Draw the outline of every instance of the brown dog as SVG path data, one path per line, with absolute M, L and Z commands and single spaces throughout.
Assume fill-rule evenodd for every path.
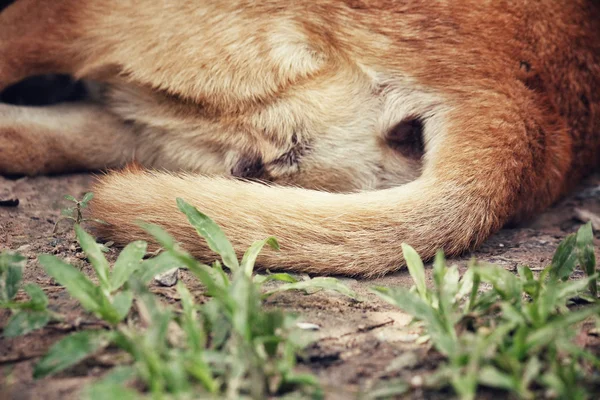
M 178 172 L 146 172 L 136 167 L 102 177 L 95 187 L 94 216 L 112 223 L 101 232 L 121 244 L 143 235 L 135 223 L 137 218 L 164 225 L 188 249 L 203 258 L 214 257 L 177 210 L 174 199 L 181 196 L 220 223 L 240 253 L 255 240 L 275 234 L 281 242 L 282 252 L 267 251 L 258 259 L 261 266 L 330 274 L 378 275 L 398 269 L 403 263 L 400 242 L 410 243 L 427 259 L 440 247 L 452 255 L 476 246 L 507 222 L 520 220 L 550 205 L 598 164 L 600 130 L 600 5 L 592 0 L 489 1 L 473 0 L 179 0 L 18 0 L 0 13 L 0 89 L 31 75 L 50 72 L 68 74 L 105 83 L 98 102 L 33 109 L 0 104 L 0 174 L 44 174 L 80 169 L 115 168 L 134 161 L 145 167 Z

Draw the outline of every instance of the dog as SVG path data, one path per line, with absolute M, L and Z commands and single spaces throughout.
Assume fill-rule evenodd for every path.
M 505 224 L 521 222 L 554 203 L 599 164 L 600 128 L 600 3 L 588 0 L 492 1 L 470 0 L 262 0 L 104 0 L 18 0 L 0 12 L 0 90 L 27 77 L 42 74 L 66 74 L 101 85 L 89 101 L 36 108 L 0 104 L 0 174 L 42 175 L 81 170 L 112 170 L 94 183 L 93 216 L 109 223 L 98 227 L 98 234 L 121 244 L 147 236 L 135 221 L 139 219 L 163 226 L 188 250 L 203 260 L 216 257 L 177 209 L 175 199 L 180 196 L 220 224 L 240 256 L 251 242 L 273 235 L 280 239 L 281 251 L 264 251 L 257 261 L 261 267 L 324 274 L 379 276 L 403 267 L 402 241 L 412 245 L 424 259 L 430 259 L 439 248 L 452 256 L 474 248 Z

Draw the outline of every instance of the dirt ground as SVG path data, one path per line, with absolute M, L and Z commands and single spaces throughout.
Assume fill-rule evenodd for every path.
M 90 175 L 80 174 L 58 177 L 25 178 L 17 180 L 0 179 L 0 220 L 0 250 L 17 250 L 29 258 L 24 275 L 26 281 L 38 283 L 48 293 L 52 309 L 68 317 L 65 322 L 52 324 L 42 330 L 17 339 L 0 338 L 0 399 L 75 399 L 79 390 L 105 373 L 120 360 L 113 354 L 101 354 L 86 363 L 54 377 L 36 381 L 32 379 L 32 367 L 54 342 L 73 331 L 97 326 L 97 322 L 82 311 L 61 287 L 55 285 L 36 262 L 38 253 L 52 253 L 68 259 L 88 273 L 92 271 L 77 247 L 69 224 L 64 223 L 56 236 L 52 231 L 61 209 L 68 205 L 62 195 L 69 194 L 79 197 L 85 192 L 91 179 Z M 362 302 L 355 302 L 330 292 L 308 295 L 289 293 L 277 295 L 270 300 L 271 305 L 298 313 L 303 320 L 319 326 L 316 343 L 309 348 L 307 361 L 301 367 L 312 370 L 321 380 L 330 399 L 351 399 L 378 380 L 384 378 L 404 377 L 416 384 L 438 361 L 421 345 L 416 344 L 417 333 L 409 326 L 410 316 L 379 301 L 368 289 L 373 286 L 410 286 L 410 276 L 404 271 L 375 280 L 342 279 L 366 300 Z M 470 256 L 513 269 L 519 264 L 526 264 L 535 268 L 546 266 L 561 239 L 578 228 L 586 212 L 600 215 L 600 175 L 590 177 L 577 192 L 527 225 L 501 231 L 486 242 L 477 252 L 452 260 L 464 268 Z M 177 300 L 176 289 L 155 286 L 151 289 L 169 303 Z M 398 369 L 389 363 L 404 353 L 407 362 Z M 9 314 L 0 310 L 0 327 L 5 324 Z M 410 398 L 431 398 L 428 394 L 415 391 Z M 193 282 L 193 278 L 183 271 L 180 276 L 187 282 Z M 19 206 L 3 201 L 10 199 L 19 199 Z M 111 250 L 113 258 L 117 251 Z

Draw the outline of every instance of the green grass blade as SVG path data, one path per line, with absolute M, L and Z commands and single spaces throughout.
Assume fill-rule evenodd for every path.
M 444 279 L 445 274 L 447 269 L 444 253 L 441 249 L 436 254 L 433 265 L 433 275 L 436 286 L 439 289 L 443 285 Z
M 472 290 L 474 281 L 474 273 L 472 269 L 468 269 L 463 275 L 460 279 L 457 293 L 456 294 L 456 299 L 462 299 L 470 294 Z
M 181 265 L 180 261 L 170 252 L 163 252 L 157 256 L 143 261 L 135 273 L 131 274 L 134 276 L 146 285 L 151 282 L 154 277 L 158 275 Z
M 126 366 L 122 365 L 114 368 L 109 371 L 97 384 L 104 385 L 124 385 L 129 382 L 135 379 L 138 375 L 135 367 L 128 365 Z
M 43 328 L 49 322 L 51 318 L 49 313 L 45 311 L 25 311 L 21 310 L 12 316 L 4 328 L 3 333 L 3 337 L 15 337 L 27 334 L 35 330 Z
M 522 391 L 527 390 L 530 386 L 539 376 L 540 372 L 542 368 L 542 364 L 537 356 L 535 356 L 530 358 L 525 367 L 524 372 L 522 379 Z
M 375 400 L 388 399 L 399 398 L 403 395 L 409 392 L 411 388 L 409 384 L 403 380 L 398 379 L 391 382 L 388 382 L 384 385 L 379 385 L 374 389 L 365 394 L 364 399 L 369 400 Z
M 83 251 L 84 251 L 95 270 L 101 286 L 104 289 L 109 293 L 111 287 L 109 281 L 109 264 L 104 255 L 101 248 L 92 236 L 86 232 L 80 225 L 76 224 L 75 229 L 76 234 Z
M 448 329 L 454 329 L 454 327 L 449 327 L 443 323 L 436 311 L 426 300 L 421 298 L 418 294 L 412 292 L 404 288 L 392 288 L 376 287 L 371 290 L 384 300 L 411 315 L 418 320 L 424 321 L 433 342 L 437 349 L 444 355 L 449 356 L 454 354 L 456 346 L 454 332 L 449 332 Z
M 237 270 L 239 267 L 237 256 L 229 240 L 219 226 L 207 216 L 198 211 L 196 208 L 187 203 L 182 199 L 178 197 L 177 202 L 178 208 L 186 215 L 189 221 L 197 231 L 199 235 L 205 239 L 210 249 L 221 256 L 224 265 L 233 270 Z
M 13 299 L 17 294 L 22 278 L 22 272 L 23 266 L 26 260 L 24 257 L 16 253 L 2 252 L 0 255 L 0 279 L 3 279 L 0 282 L 0 301 L 4 301 L 7 302 Z
M 34 284 L 28 284 L 24 286 L 24 290 L 30 298 L 29 304 L 29 308 L 33 310 L 40 311 L 45 310 L 48 304 L 48 299 L 46 295 L 42 289 L 38 286 Z
M 474 267 L 475 271 L 482 281 L 489 283 L 493 286 L 494 291 L 505 300 L 511 302 L 520 301 L 522 290 L 522 285 L 520 279 L 510 272 L 501 267 L 494 265 L 480 265 L 481 266 Z
M 518 266 L 517 268 L 519 276 L 524 283 L 527 282 L 534 281 L 535 279 L 533 273 L 529 267 L 527 266 Z
M 95 285 L 81 272 L 74 267 L 68 264 L 54 256 L 48 255 L 40 255 L 39 260 L 47 274 L 54 278 L 60 284 L 65 287 L 72 297 L 78 300 L 85 309 L 92 312 L 97 312 L 99 309 L 100 299 L 97 298 L 98 292 Z
M 241 267 L 247 276 L 251 276 L 254 270 L 254 266 L 257 258 L 259 254 L 262 250 L 264 246 L 268 244 L 272 249 L 279 251 L 280 249 L 279 245 L 275 237 L 271 237 L 266 239 L 254 242 L 250 247 L 245 253 L 242 260 Z
M 93 199 L 94 195 L 92 192 L 89 192 L 85 194 L 83 198 L 80 202 L 80 206 L 83 208 L 86 208 L 89 202 Z
M 213 296 L 223 292 L 223 285 L 219 285 L 218 280 L 213 276 L 220 273 L 213 270 L 208 266 L 198 262 L 186 252 L 182 250 L 168 233 L 158 225 L 143 223 L 138 224 L 154 237 L 168 252 L 160 254 L 158 257 L 145 261 L 146 266 L 141 268 L 143 278 L 149 280 L 157 274 L 156 271 L 163 272 L 178 266 L 183 265 L 189 269 L 207 288 L 209 295 Z M 151 275 L 147 270 L 147 265 L 151 268 L 155 268 Z M 173 263 L 169 268 L 167 260 L 172 260 Z
M 22 278 L 22 267 L 12 265 L 7 268 L 4 286 L 6 300 L 9 301 L 13 299 L 16 295 L 18 291 Z
M 145 256 L 147 248 L 147 243 L 143 241 L 136 241 L 128 245 L 123 249 L 114 265 L 113 270 L 110 276 L 110 281 L 111 291 L 117 291 L 141 265 L 143 257 Z
M 216 394 L 219 389 L 219 382 L 214 379 L 213 374 L 211 368 L 204 360 L 197 356 L 193 356 L 186 360 L 185 367 L 188 373 L 200 382 L 205 389 L 210 393 Z
M 596 261 L 593 243 L 593 232 L 591 222 L 584 225 L 577 231 L 576 242 L 578 253 L 578 260 L 581 267 L 586 273 L 590 277 L 596 274 Z M 594 297 L 598 297 L 598 288 L 597 279 L 593 278 L 588 285 L 589 290 Z
M 595 306 L 593 307 L 587 307 L 577 311 L 573 311 L 555 318 L 540 329 L 535 330 L 527 337 L 526 344 L 529 349 L 538 349 L 554 340 L 560 333 L 578 323 L 594 315 L 600 314 L 600 306 Z
M 231 321 L 234 329 L 248 344 L 252 339 L 252 327 L 250 323 L 251 316 L 255 310 L 259 307 L 260 296 L 256 292 L 256 288 L 249 277 L 243 274 L 238 274 L 232 283 L 230 293 L 231 300 L 235 305 L 232 309 L 232 314 Z
M 414 249 L 410 246 L 402 242 L 402 249 L 405 260 L 410 274 L 417 288 L 417 290 L 422 299 L 427 300 L 427 291 L 425 277 L 425 272 L 423 263 L 420 257 Z
M 472 271 L 473 277 L 472 279 L 473 281 L 468 301 L 465 307 L 465 313 L 471 312 L 478 300 L 479 289 L 481 282 L 481 277 L 474 269 L 470 268 L 469 270 Z
M 576 234 L 571 234 L 566 237 L 559 245 L 554 255 L 551 263 L 550 276 L 554 279 L 566 280 L 572 273 L 575 267 L 577 261 L 576 240 Z
M 187 341 L 191 351 L 195 353 L 203 350 L 205 345 L 206 337 L 203 327 L 198 320 L 193 297 L 183 282 L 178 282 L 177 287 L 177 291 L 181 298 L 181 302 L 183 310 L 182 323 L 181 325 L 187 336 Z
M 598 275 L 592 275 L 582 279 L 564 282 L 556 286 L 558 298 L 564 301 L 575 296 L 583 291 L 587 287 L 589 287 L 590 282 L 595 281 Z
M 372 291 L 387 302 L 398 307 L 419 320 L 425 320 L 432 319 L 434 310 L 432 307 L 416 294 L 404 288 L 396 288 L 376 287 L 372 289 Z
M 229 286 L 231 282 L 230 281 L 229 277 L 225 271 L 224 270 L 221 263 L 217 260 L 215 260 L 212 265 L 212 269 L 214 272 L 213 277 L 217 283 L 219 285 L 225 288 Z
M 84 359 L 100 350 L 108 345 L 112 339 L 113 335 L 112 331 L 83 331 L 72 334 L 53 345 L 47 355 L 35 366 L 33 376 L 37 379 L 52 375 L 77 364 Z
M 478 374 L 478 379 L 480 383 L 486 386 L 500 389 L 504 389 L 509 391 L 514 390 L 514 391 L 518 390 L 514 381 L 511 376 L 504 373 L 494 367 L 489 365 L 482 367 Z
M 176 248 L 177 244 L 173 237 L 165 230 L 161 227 L 155 224 L 152 224 L 141 221 L 138 221 L 138 225 L 148 233 L 153 236 L 160 245 L 166 249 L 171 249 Z
M 295 283 L 300 281 L 291 275 L 287 273 L 273 273 L 275 274 L 260 275 L 258 274 L 253 277 L 254 282 L 260 285 L 270 281 L 277 281 L 289 283 Z
M 133 299 L 133 293 L 129 290 L 123 291 L 116 294 L 112 302 L 112 306 L 116 313 L 119 321 L 121 321 L 128 315 L 132 305 Z
M 119 384 L 98 383 L 93 385 L 86 389 L 83 399 L 90 400 L 131 400 L 146 399 L 138 394 L 135 390 L 127 388 Z

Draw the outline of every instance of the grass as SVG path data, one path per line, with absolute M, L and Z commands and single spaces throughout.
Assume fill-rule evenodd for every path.
M 356 294 L 333 278 L 317 278 L 301 281 L 288 274 L 254 275 L 254 263 L 265 246 L 276 252 L 280 249 L 275 238 L 266 238 L 253 244 L 239 260 L 226 236 L 214 222 L 181 199 L 177 200 L 178 206 L 208 245 L 221 258 L 210 266 L 200 263 L 178 245 L 170 235 L 156 225 L 142 225 L 164 250 L 148 259 L 146 242 L 138 241 L 125 246 L 112 267 L 104 256 L 106 248 L 94 240 L 79 224 L 86 220 L 80 212 L 92 198 L 89 194 L 70 211 L 78 241 L 95 271 L 95 281 L 59 258 L 49 255 L 39 255 L 41 266 L 87 311 L 105 323 L 106 329 L 78 331 L 57 342 L 34 368 L 34 377 L 40 378 L 57 374 L 108 348 L 126 353 L 131 361 L 116 368 L 83 392 L 88 399 L 191 398 L 261 399 L 270 397 L 323 398 L 323 392 L 315 376 L 297 373 L 296 363 L 311 340 L 310 334 L 297 328 L 297 317 L 281 310 L 264 308 L 264 300 L 276 293 L 288 290 L 335 290 L 354 299 Z M 585 399 L 600 391 L 600 359 L 574 343 L 579 323 L 594 318 L 600 322 L 597 276 L 591 225 L 587 224 L 560 244 L 550 265 L 538 274 L 523 265 L 516 274 L 500 267 L 472 261 L 462 276 L 456 266 L 448 266 L 442 253 L 438 254 L 433 264 L 433 287 L 426 287 L 424 264 L 411 246 L 403 245 L 402 249 L 414 284 L 412 288 L 373 288 L 374 293 L 412 315 L 424 334 L 420 340 L 446 359 L 423 383 L 427 389 L 451 388 L 460 399 L 474 399 L 481 388 L 490 388 L 516 398 L 529 399 L 541 397 L 572 399 Z M 41 288 L 31 284 L 22 286 L 21 273 L 25 260 L 17 254 L 3 253 L 0 257 L 0 308 L 11 309 L 12 316 L 2 331 L 5 337 L 24 335 L 62 317 L 48 309 L 48 300 Z M 176 285 L 181 302 L 175 306 L 166 306 L 146 288 L 155 275 L 172 269 L 175 264 L 187 268 L 202 284 L 207 301 L 199 302 L 183 283 Z M 382 387 L 367 394 L 368 398 L 380 398 L 409 393 L 410 383 L 399 380 L 382 382 Z M 587 274 L 583 279 L 571 279 L 578 265 Z M 15 301 L 20 287 L 28 295 L 28 301 Z M 275 289 L 266 290 L 264 284 L 270 281 L 281 281 Z
M 111 328 L 76 332 L 56 343 L 34 368 L 34 378 L 41 378 L 58 373 L 109 347 L 120 349 L 130 355 L 132 363 L 117 368 L 100 381 L 86 390 L 86 397 L 91 399 L 118 398 L 190 398 L 207 397 L 237 399 L 245 398 L 262 399 L 274 395 L 293 395 L 297 398 L 323 398 L 323 393 L 315 376 L 296 373 L 296 362 L 311 339 L 308 333 L 297 328 L 297 317 L 279 310 L 267 309 L 263 306 L 264 300 L 275 293 L 287 290 L 334 290 L 354 298 L 356 294 L 333 278 L 317 278 L 301 281 L 288 274 L 254 275 L 254 264 L 262 248 L 269 245 L 276 252 L 279 248 L 276 239 L 270 238 L 254 243 L 239 261 L 224 233 L 213 221 L 179 198 L 178 207 L 221 259 L 210 266 L 200 263 L 187 253 L 161 228 L 155 225 L 142 225 L 164 249 L 161 254 L 146 260 L 147 244 L 141 241 L 131 243 L 122 251 L 111 269 L 101 246 L 79 225 L 75 224 L 76 237 L 95 271 L 97 285 L 75 267 L 52 255 L 40 255 L 39 260 L 45 271 L 67 290 L 71 297 L 77 299 L 83 308 L 105 322 Z M 12 309 L 14 314 L 2 333 L 6 336 L 17 336 L 44 327 L 54 316 L 47 309 L 48 299 L 35 284 L 23 287 L 32 300 L 19 303 L 13 301 L 19 286 L 24 259 L 18 255 L 5 253 L 0 260 L 0 269 L 3 286 L 1 307 Z M 155 275 L 170 269 L 175 265 L 184 266 L 196 276 L 204 287 L 209 301 L 199 304 L 181 281 L 176 288 L 182 301 L 180 309 L 164 306 L 146 287 Z M 269 291 L 262 289 L 265 283 L 272 280 L 283 281 L 276 289 Z M 229 269 L 230 274 L 225 273 L 223 264 Z
M 24 335 L 33 331 L 44 327 L 55 315 L 47 309 L 48 302 L 48 298 L 40 287 L 34 284 L 26 284 L 23 289 L 30 299 L 25 302 L 19 302 L 15 301 L 18 291 L 21 287 L 22 281 L 22 268 L 26 259 L 18 254 L 0 253 L 0 308 L 5 308 L 11 310 L 12 315 L 3 330 L 3 337 L 14 337 Z
M 492 388 L 522 399 L 531 399 L 543 396 L 572 400 L 589 398 L 600 390 L 600 378 L 597 373 L 600 368 L 600 358 L 575 345 L 574 338 L 578 332 L 577 325 L 590 318 L 600 321 L 600 305 L 597 298 L 597 277 L 591 224 L 586 224 L 575 234 L 568 236 L 559 246 L 550 265 L 537 276 L 526 266 L 518 267 L 517 275 L 500 267 L 472 261 L 461 278 L 457 266 L 448 267 L 442 252 L 438 253 L 433 265 L 433 288 L 426 287 L 423 263 L 411 246 L 403 245 L 403 250 L 414 285 L 411 289 L 399 288 L 375 288 L 374 292 L 386 301 L 411 314 L 424 331 L 423 342 L 429 342 L 446 360 L 429 379 L 429 386 L 450 386 L 461 399 L 474 399 L 480 387 Z M 574 280 L 569 279 L 579 264 L 588 277 Z M 409 385 L 400 383 L 394 395 L 408 391 Z M 391 395 L 389 388 L 380 393 Z M 489 290 L 481 290 L 484 284 Z
M 56 233 L 58 226 L 60 222 L 70 220 L 76 225 L 80 225 L 81 223 L 91 221 L 103 224 L 106 222 L 96 219 L 92 219 L 84 218 L 83 214 L 83 210 L 87 208 L 89 203 L 94 197 L 93 193 L 89 192 L 83 196 L 82 200 L 77 200 L 74 196 L 68 195 L 64 196 L 65 200 L 72 202 L 73 206 L 65 208 L 61 210 L 61 216 L 56 222 L 54 226 L 53 233 Z

